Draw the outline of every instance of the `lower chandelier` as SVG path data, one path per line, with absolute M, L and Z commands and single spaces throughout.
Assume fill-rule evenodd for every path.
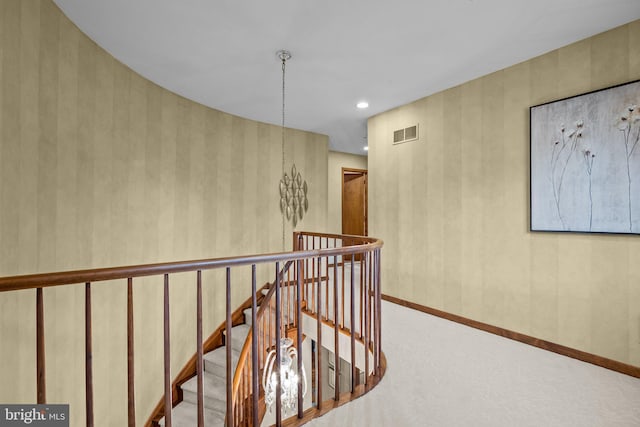
M 262 382 L 265 394 L 265 403 L 271 412 L 276 400 L 276 393 L 278 381 L 281 386 L 281 406 L 284 414 L 289 414 L 297 411 L 298 395 L 298 385 L 302 381 L 302 398 L 306 395 L 307 387 L 306 376 L 304 366 L 298 373 L 298 354 L 296 348 L 292 346 L 293 342 L 290 338 L 281 338 L 278 350 L 271 350 L 267 356 Z M 276 351 L 280 351 L 280 367 L 274 366 L 276 361 Z

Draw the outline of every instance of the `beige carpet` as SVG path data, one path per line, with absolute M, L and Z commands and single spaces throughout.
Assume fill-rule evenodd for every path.
M 363 397 L 307 424 L 311 426 L 391 426 L 395 427 L 418 426 L 452 427 L 456 426 L 491 427 L 549 426 L 568 427 L 640 427 L 640 380 L 425 314 L 383 301 L 383 348 L 388 364 L 387 373 L 378 387 Z

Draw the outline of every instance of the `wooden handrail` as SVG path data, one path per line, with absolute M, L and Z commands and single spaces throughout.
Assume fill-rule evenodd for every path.
M 181 383 L 171 383 L 171 360 L 169 294 L 170 276 L 177 273 L 197 272 L 197 351 L 192 361 L 194 373 L 198 375 L 198 425 L 203 425 L 203 351 L 210 345 L 202 342 L 202 271 L 226 268 L 226 319 L 224 323 L 229 345 L 231 337 L 231 327 L 236 325 L 240 312 L 231 313 L 231 270 L 237 266 L 252 266 L 252 297 L 243 305 L 252 307 L 252 327 L 244 344 L 235 373 L 231 371 L 231 348 L 227 349 L 227 426 L 258 426 L 265 411 L 259 380 L 268 351 L 279 343 L 280 337 L 293 336 L 300 355 L 297 363 L 302 367 L 302 313 L 315 314 L 317 321 L 318 343 L 322 342 L 322 325 L 332 325 L 335 330 L 335 361 L 339 361 L 338 334 L 346 332 L 345 299 L 345 280 L 343 272 L 341 300 L 338 294 L 338 265 L 345 267 L 344 259 L 351 259 L 352 272 L 349 290 L 351 297 L 349 312 L 351 350 L 349 356 L 353 364 L 351 375 L 355 378 L 355 341 L 363 342 L 365 350 L 365 385 L 379 382 L 381 357 L 380 332 L 380 297 L 379 254 L 384 242 L 375 238 L 322 233 L 294 232 L 294 251 L 266 254 L 69 271 L 53 273 L 0 277 L 0 292 L 36 289 L 36 361 L 37 403 L 46 403 L 45 363 L 44 306 L 43 288 L 85 283 L 85 355 L 86 425 L 94 425 L 93 405 L 91 283 L 104 281 L 127 280 L 127 364 L 128 426 L 135 426 L 134 344 L 133 309 L 134 279 L 151 276 L 163 276 L 164 394 L 161 409 L 157 407 L 154 413 L 165 415 L 165 425 L 171 426 L 171 409 L 181 397 L 178 387 Z M 256 268 L 257 264 L 276 264 L 276 277 L 267 294 L 258 300 L 256 293 Z M 361 276 L 359 318 L 356 319 L 353 265 L 356 257 L 367 262 Z M 334 276 L 333 303 L 333 318 L 329 311 L 330 259 Z M 300 391 L 297 418 L 309 418 L 309 411 L 303 411 Z M 276 424 L 281 426 L 279 391 L 276 395 Z M 335 401 L 340 399 L 340 385 L 336 384 Z M 352 379 L 351 392 L 355 394 L 357 379 Z M 178 375 L 184 382 L 189 367 Z M 152 415 L 148 423 L 155 424 L 159 419 Z M 379 377 L 374 381 L 366 380 L 370 375 Z M 317 402 L 317 411 L 322 409 L 320 398 Z M 369 370 L 371 352 L 374 366 Z
M 4 277 L 0 278 L 0 292 L 40 288 L 83 283 L 89 282 L 93 283 L 103 281 L 189 272 L 200 270 L 207 270 L 283 261 L 289 261 L 293 259 L 308 259 L 320 256 L 341 256 L 362 252 L 362 246 L 350 246 L 346 247 L 298 251 L 293 257 L 291 252 L 283 252 L 259 255 L 241 256 L 221 258 L 149 264 L 108 268 L 91 269 L 50 273 Z M 378 239 L 368 239 L 367 247 L 371 249 L 382 248 L 383 242 Z

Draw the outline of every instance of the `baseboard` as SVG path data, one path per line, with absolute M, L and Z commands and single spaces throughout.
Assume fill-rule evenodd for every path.
M 382 294 L 382 299 L 386 301 L 445 319 L 451 321 L 510 339 L 542 349 L 598 366 L 627 375 L 640 379 L 640 367 L 627 364 L 586 352 L 561 345 L 495 326 L 484 323 L 415 303 L 391 296 Z

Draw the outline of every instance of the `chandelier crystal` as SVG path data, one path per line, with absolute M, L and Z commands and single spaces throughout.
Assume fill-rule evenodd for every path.
M 298 386 L 301 381 L 302 385 L 302 398 L 306 395 L 307 387 L 306 376 L 304 366 L 298 373 L 298 354 L 296 348 L 292 346 L 293 342 L 290 338 L 282 338 L 278 350 L 274 349 L 270 351 L 267 357 L 265 367 L 263 374 L 262 382 L 265 394 L 265 403 L 271 412 L 276 400 L 277 384 L 280 383 L 281 387 L 281 400 L 282 410 L 284 414 L 289 414 L 297 411 L 298 395 Z M 280 351 L 280 367 L 276 366 L 276 362 L 277 358 L 276 351 Z

